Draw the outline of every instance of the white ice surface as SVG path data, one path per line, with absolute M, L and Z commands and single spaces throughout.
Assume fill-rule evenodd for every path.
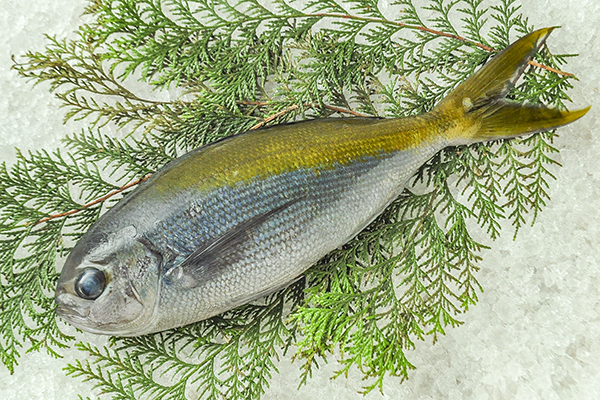
M 570 126 L 560 129 L 556 144 L 561 150 L 559 160 L 564 167 L 552 169 L 558 180 L 550 182 L 549 193 L 552 199 L 533 228 L 526 227 L 514 242 L 508 229 L 485 253 L 478 277 L 485 290 L 476 306 L 463 317 L 464 325 L 447 331 L 437 344 L 421 343 L 407 356 L 417 367 L 403 385 L 393 378 L 386 380 L 383 395 L 375 391 L 365 398 L 372 399 L 600 399 L 600 216 L 600 151 L 598 121 L 600 110 L 600 57 L 598 53 L 600 13 L 600 3 L 596 0 L 567 1 L 561 0 L 523 1 L 523 12 L 536 27 L 561 25 L 561 29 L 554 32 L 548 42 L 554 52 L 581 53 L 580 57 L 570 61 L 567 70 L 580 77 L 569 94 L 575 101 L 573 108 L 594 105 L 586 117 Z M 63 37 L 77 28 L 85 3 L 81 0 L 0 0 L 0 160 L 14 161 L 14 147 L 26 150 L 57 148 L 64 135 L 81 130 L 85 123 L 62 125 L 63 110 L 57 109 L 60 104 L 49 92 L 47 85 L 32 86 L 11 70 L 11 55 L 20 55 L 29 50 L 42 50 L 45 43 L 44 32 Z M 56 360 L 44 353 L 24 354 L 13 376 L 0 365 L 0 399 L 77 399 L 77 394 L 90 395 L 92 385 L 65 376 L 61 368 L 82 354 L 73 350 L 64 352 L 65 358 Z M 337 366 L 333 359 L 319 370 L 308 385 L 296 392 L 298 367 L 286 358 L 278 364 L 281 372 L 271 380 L 271 388 L 263 399 L 360 399 L 361 376 L 355 371 L 348 378 L 328 379 Z M 105 344 L 105 338 L 82 334 L 79 339 Z

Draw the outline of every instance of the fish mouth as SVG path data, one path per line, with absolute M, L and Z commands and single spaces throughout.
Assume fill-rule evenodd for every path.
M 89 311 L 82 313 L 74 309 L 64 306 L 59 305 L 56 309 L 56 312 L 58 316 L 65 320 L 69 322 L 73 321 L 75 319 L 84 319 L 89 315 Z
M 100 335 L 117 336 L 136 336 L 147 333 L 143 329 L 139 329 L 134 332 L 127 328 L 124 329 L 118 322 L 112 323 L 101 323 L 97 321 L 90 320 L 92 312 L 91 308 L 83 303 L 79 297 L 73 294 L 68 290 L 63 287 L 57 289 L 55 297 L 55 302 L 57 306 L 55 310 L 58 317 L 67 323 L 80 330 L 91 333 Z M 135 300 L 141 305 L 141 301 L 136 297 Z M 141 318 L 139 315 L 136 319 Z
M 117 336 L 127 336 L 129 332 L 121 330 L 115 329 L 111 325 L 113 324 L 102 324 L 102 325 L 90 323 L 88 318 L 90 313 L 90 309 L 85 309 L 81 311 L 70 306 L 60 303 L 57 298 L 58 307 L 55 309 L 57 315 L 64 321 L 78 329 L 91 333 L 100 335 Z
M 107 334 L 107 332 L 98 329 L 89 324 L 88 321 L 89 309 L 82 312 L 64 305 L 59 305 L 56 309 L 56 314 L 64 321 L 76 328 L 84 331 L 89 332 L 96 334 Z
M 65 321 L 74 326 L 81 329 L 88 329 L 88 325 L 86 321 L 89 315 L 90 311 L 87 307 L 83 308 L 76 303 L 73 298 L 73 295 L 69 294 L 66 290 L 63 289 L 58 291 L 55 297 L 55 301 L 57 305 L 56 314 Z
M 57 290 L 55 301 L 57 303 L 56 314 L 67 323 L 81 330 L 96 334 L 112 335 L 116 333 L 107 332 L 104 327 L 97 328 L 89 322 L 90 308 L 88 307 L 83 307 L 77 303 L 77 297 L 63 288 Z

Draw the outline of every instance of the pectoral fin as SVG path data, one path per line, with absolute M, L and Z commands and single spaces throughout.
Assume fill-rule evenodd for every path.
M 260 226 L 276 215 L 300 201 L 303 198 L 295 198 L 284 203 L 277 207 L 255 216 L 233 227 L 221 235 L 210 242 L 198 248 L 183 260 L 180 264 L 173 267 L 165 273 L 165 281 L 170 285 L 176 284 L 184 288 L 191 288 L 199 286 L 202 282 L 210 279 L 220 274 L 229 265 L 225 261 L 229 258 L 228 255 L 232 254 L 238 250 L 245 241 L 252 240 L 253 232 L 257 231 Z

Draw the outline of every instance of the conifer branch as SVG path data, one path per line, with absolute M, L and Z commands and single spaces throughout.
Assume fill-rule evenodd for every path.
M 271 124 L 334 115 L 401 117 L 427 112 L 515 36 L 532 30 L 515 0 L 497 0 L 487 9 L 480 0 L 428 0 L 420 9 L 410 0 L 397 0 L 403 11 L 390 20 L 375 0 L 312 0 L 296 8 L 286 0 L 266 4 L 255 0 L 92 0 L 87 10 L 89 24 L 81 26 L 76 39 L 69 41 L 51 37 L 44 52 L 30 52 L 14 66 L 21 75 L 37 83 L 46 81 L 68 111 L 65 118 L 87 118 L 94 128 L 66 138 L 66 151 L 18 153 L 15 165 L 0 164 L 0 360 L 13 371 L 23 346 L 57 355 L 74 339 L 61 332 L 54 313 L 53 291 L 57 281 L 56 260 L 76 240 L 94 223 L 103 208 L 174 158 L 214 140 Z M 338 377 L 355 368 L 366 378 L 364 392 L 379 388 L 392 375 L 404 380 L 415 366 L 408 360 L 417 340 L 435 340 L 449 328 L 460 324 L 460 315 L 476 303 L 482 288 L 476 278 L 484 245 L 470 235 L 474 223 L 492 239 L 499 237 L 503 218 L 513 223 L 515 236 L 523 225 L 533 223 L 548 201 L 548 183 L 558 166 L 552 133 L 541 133 L 526 139 L 444 149 L 425 164 L 411 183 L 421 190 L 406 189 L 373 223 L 347 244 L 326 256 L 297 283 L 263 300 L 196 324 L 155 335 L 115 340 L 116 346 L 102 349 L 83 343 L 77 345 L 87 359 L 69 366 L 68 374 L 93 382 L 105 398 L 183 399 L 191 391 L 200 398 L 260 399 L 276 371 L 274 360 L 288 350 L 302 361 L 301 384 L 306 383 L 321 361 L 341 355 Z M 573 75 L 562 70 L 570 55 L 555 55 L 544 47 L 510 95 L 514 100 L 564 108 Z M 154 89 L 181 88 L 182 99 L 162 102 L 135 93 L 127 81 L 134 73 Z M 104 127 L 108 122 L 130 131 L 125 139 L 112 138 Z M 154 370 L 166 371 L 159 381 L 153 374 Z

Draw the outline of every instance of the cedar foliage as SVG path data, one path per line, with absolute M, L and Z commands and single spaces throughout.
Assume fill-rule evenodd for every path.
M 22 351 L 43 350 L 56 357 L 77 339 L 64 334 L 54 312 L 53 292 L 58 276 L 57 261 L 103 212 L 144 177 L 187 150 L 252 128 L 294 120 L 355 115 L 399 117 L 426 112 L 495 53 L 533 28 L 520 13 L 517 0 L 495 0 L 489 8 L 480 0 L 398 0 L 391 4 L 370 0 L 270 0 L 91 0 L 86 10 L 88 23 L 81 25 L 74 41 L 49 36 L 47 48 L 15 60 L 14 69 L 35 83 L 47 81 L 66 109 L 65 120 L 86 119 L 90 129 L 66 137 L 64 150 L 19 153 L 15 165 L 0 165 L 0 360 L 12 372 Z M 193 392 L 201 398 L 259 399 L 277 370 L 273 361 L 290 352 L 300 368 L 300 384 L 306 384 L 320 363 L 331 356 L 340 360 L 339 376 L 356 367 L 366 377 L 363 393 L 382 388 L 384 378 L 407 378 L 412 366 L 409 351 L 417 340 L 434 340 L 448 328 L 460 325 L 459 316 L 477 302 L 481 287 L 477 281 L 479 254 L 487 246 L 473 238 L 472 230 L 478 226 L 493 240 L 500 235 L 501 220 L 511 220 L 515 236 L 522 226 L 533 221 L 549 199 L 546 190 L 556 164 L 552 131 L 522 139 L 444 149 L 424 165 L 399 198 L 362 233 L 311 268 L 302 280 L 268 298 L 183 328 L 137 338 L 115 338 L 108 348 L 99 348 L 77 341 L 83 359 L 67 367 L 67 374 L 92 382 L 106 399 L 184 399 Z M 564 107 L 572 76 L 531 66 L 509 96 L 513 99 Z M 135 92 L 142 85 L 178 93 L 175 101 L 160 101 Z M 544 46 L 535 61 L 560 70 L 569 55 L 554 55 Z M 110 125 L 129 132 L 124 140 L 109 136 Z

